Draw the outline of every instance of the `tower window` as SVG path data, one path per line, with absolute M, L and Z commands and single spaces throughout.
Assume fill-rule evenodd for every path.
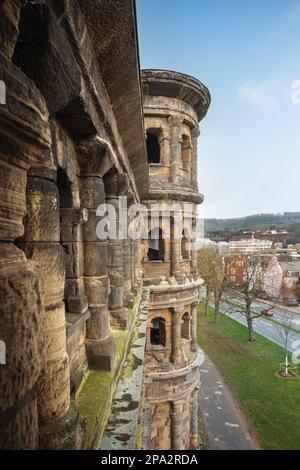
M 159 144 L 157 135 L 153 133 L 147 132 L 147 151 L 148 163 L 160 163 L 160 146 Z
M 149 261 L 163 261 L 164 257 L 164 241 L 162 231 L 163 230 L 157 228 L 150 231 L 149 235 L 148 244 L 148 257 Z
M 166 346 L 166 328 L 165 321 L 163 318 L 159 317 L 158 318 L 154 318 L 151 323 L 151 335 L 150 339 L 152 345 L 157 345 Z
M 181 332 L 181 337 L 186 339 L 190 339 L 190 318 L 188 313 L 187 312 L 183 315 L 182 319 Z

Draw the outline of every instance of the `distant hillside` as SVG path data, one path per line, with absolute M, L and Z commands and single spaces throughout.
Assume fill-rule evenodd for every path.
M 206 234 L 213 232 L 232 232 L 252 230 L 262 230 L 271 228 L 284 228 L 286 229 L 296 224 L 300 224 L 300 212 L 286 212 L 282 214 L 258 214 L 239 218 L 225 219 L 205 219 L 205 230 Z

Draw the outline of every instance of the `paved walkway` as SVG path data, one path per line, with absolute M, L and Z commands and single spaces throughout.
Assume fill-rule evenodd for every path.
M 205 360 L 200 368 L 201 380 L 201 385 L 199 397 L 199 406 L 202 413 L 204 425 L 206 431 L 210 450 L 254 450 L 260 448 L 255 438 L 250 436 L 249 431 L 249 427 L 237 406 L 231 392 L 224 383 L 219 372 L 211 361 L 205 356 Z

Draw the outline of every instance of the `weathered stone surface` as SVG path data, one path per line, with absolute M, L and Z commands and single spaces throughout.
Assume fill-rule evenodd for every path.
M 0 338 L 6 345 L 6 364 L 0 366 L 0 448 L 36 448 L 38 427 L 37 420 L 36 397 L 35 389 L 38 379 L 45 365 L 44 342 L 44 309 L 42 299 L 43 294 L 41 274 L 35 263 L 27 261 L 23 253 L 12 244 L 0 244 L 0 295 L 1 299 L 0 320 Z
M 106 339 L 100 340 L 86 339 L 86 351 L 89 363 L 91 367 L 107 370 L 111 370 L 115 362 L 115 353 L 116 349 L 111 337 L 107 337 Z
M 4 54 L 6 57 L 11 58 L 13 53 L 15 44 L 17 40 L 19 32 L 18 24 L 21 10 L 27 2 L 27 0 L 2 0 L 0 7 L 0 32 L 1 30 L 0 39 L 0 52 Z
M 63 29 L 56 19 L 48 5 L 29 2 L 26 7 L 22 10 L 20 20 L 20 32 L 19 39 L 15 48 L 13 60 L 22 70 L 28 77 L 30 77 L 43 94 L 47 103 L 49 110 L 52 114 L 62 110 L 79 96 L 81 91 L 81 80 L 79 67 L 73 55 L 72 49 L 66 37 Z M 59 88 L 56 83 L 60 84 Z
M 40 243 L 30 242 L 26 243 L 20 242 L 19 245 L 24 251 L 27 257 L 38 263 L 42 273 L 44 281 L 44 299 L 45 305 L 51 305 L 61 301 L 64 299 L 64 281 L 65 275 L 64 252 L 62 246 L 57 243 Z
M 56 183 L 42 178 L 37 178 L 30 176 L 27 181 L 26 196 L 26 202 L 27 212 L 25 226 L 25 230 L 23 240 L 28 242 L 41 241 L 41 240 L 46 242 L 55 241 L 59 242 L 60 238 L 59 192 Z
M 109 334 L 109 324 L 107 320 L 107 306 L 102 306 L 104 307 L 92 308 L 89 309 L 90 314 L 90 318 L 87 322 L 87 331 L 89 339 L 106 339 Z

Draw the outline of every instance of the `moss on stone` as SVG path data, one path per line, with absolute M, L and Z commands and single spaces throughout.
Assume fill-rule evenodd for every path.
M 79 418 L 79 414 L 76 406 L 74 400 L 71 400 L 70 406 L 68 412 L 63 418 L 56 420 L 49 424 L 44 426 L 40 427 L 39 434 L 39 449 L 58 449 L 65 450 L 72 449 L 76 448 L 76 441 L 78 437 L 78 433 L 80 426 Z

